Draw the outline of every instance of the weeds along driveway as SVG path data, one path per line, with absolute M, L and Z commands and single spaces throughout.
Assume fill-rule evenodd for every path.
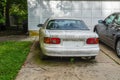
M 19 72 L 17 78 L 16 76 L 16 80 L 120 80 L 120 65 L 117 64 L 117 63 L 107 56 L 101 51 L 100 50 L 100 54 L 96 57 L 96 60 L 91 61 L 87 61 L 79 59 L 80 58 L 75 58 L 75 60 L 74 62 L 70 62 L 70 58 L 50 58 L 46 60 L 41 60 L 39 55 L 41 52 L 39 48 L 39 43 L 37 42 L 36 41 L 32 47 L 31 52 L 29 54 L 27 59 L 22 67 L 22 68 Z

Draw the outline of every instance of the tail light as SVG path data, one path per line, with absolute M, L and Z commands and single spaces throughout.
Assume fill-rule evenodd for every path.
M 98 44 L 99 43 L 99 39 L 97 38 L 88 38 L 86 42 L 88 44 Z
M 61 40 L 60 42 L 60 38 L 56 38 L 44 37 L 44 43 L 49 44 L 60 44 Z

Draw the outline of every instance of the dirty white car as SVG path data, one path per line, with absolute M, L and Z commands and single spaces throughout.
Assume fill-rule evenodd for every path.
M 39 24 L 38 26 L 40 27 L 39 33 L 39 37 L 40 45 L 42 53 L 41 57 L 44 58 L 45 56 L 49 56 L 66 57 L 84 57 L 90 59 L 95 59 L 95 56 L 98 55 L 99 51 L 98 36 L 97 34 L 89 30 L 85 23 L 81 20 L 75 18 L 55 17 L 51 17 L 42 25 Z

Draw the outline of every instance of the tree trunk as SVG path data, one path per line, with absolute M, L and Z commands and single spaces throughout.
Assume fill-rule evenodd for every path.
M 4 5 L 2 5 L 6 3 L 2 0 L 0 2 L 0 21 L 1 19 L 0 24 L 0 32 L 2 29 L 2 31 L 6 29 L 4 20 L 5 14 L 4 16 L 5 11 L 4 10 L 5 6 Z
M 6 27 L 10 27 L 10 21 L 9 14 L 10 4 L 10 0 L 7 0 L 6 5 L 6 10 L 5 8 L 6 13 L 5 11 L 6 19 Z

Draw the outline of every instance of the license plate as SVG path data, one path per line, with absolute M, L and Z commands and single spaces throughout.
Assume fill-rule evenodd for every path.
M 63 41 L 63 46 L 66 47 L 72 48 L 73 46 L 73 48 L 76 47 L 77 48 L 78 46 L 78 48 L 83 46 L 84 42 L 83 44 L 83 41 Z

